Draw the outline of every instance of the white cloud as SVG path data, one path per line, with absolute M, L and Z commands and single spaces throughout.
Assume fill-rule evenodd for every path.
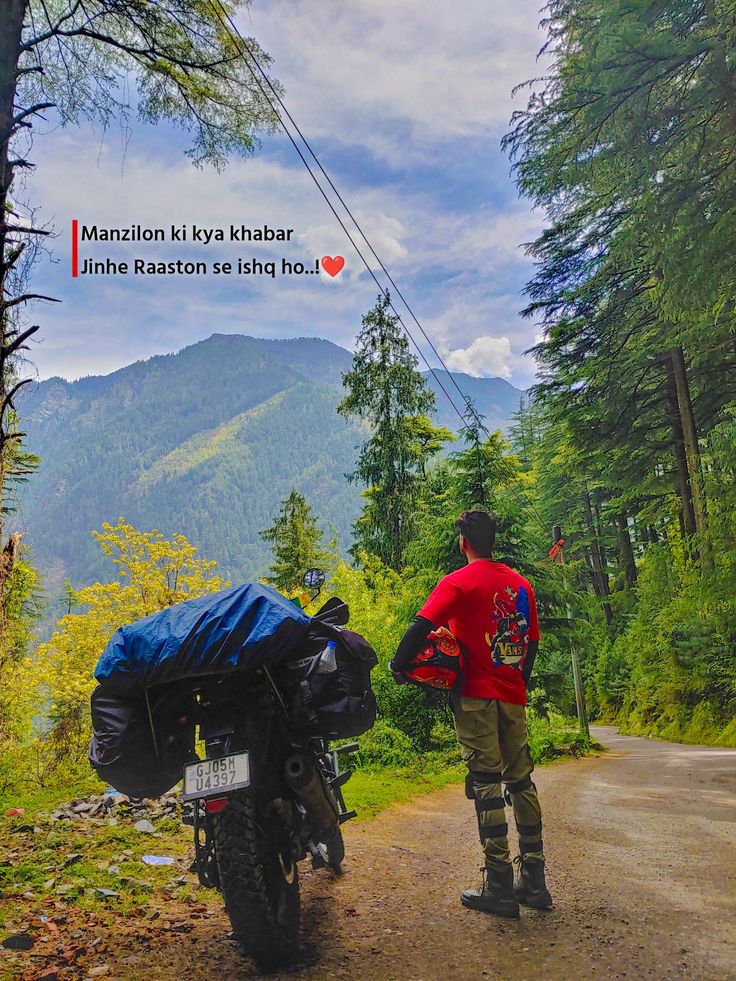
M 326 254 L 343 256 L 346 260 L 344 273 L 335 279 L 324 278 L 324 282 L 343 283 L 357 278 L 364 272 L 365 266 L 362 259 L 333 218 L 331 222 L 307 227 L 298 239 L 307 254 L 320 257 Z M 405 242 L 408 236 L 407 230 L 397 218 L 388 216 L 381 211 L 369 211 L 351 208 L 359 225 L 367 237 L 376 253 L 387 267 L 391 266 L 407 257 L 408 251 Z M 373 270 L 380 270 L 380 265 L 353 224 L 346 218 L 346 224 L 361 254 Z
M 466 348 L 460 348 L 450 351 L 445 359 L 448 366 L 451 370 L 465 373 L 475 377 L 499 376 L 507 379 L 511 377 L 512 371 L 513 355 L 509 338 L 505 336 L 497 337 L 486 335 L 478 337 Z
M 512 101 L 513 86 L 540 73 L 536 58 L 544 39 L 537 26 L 539 19 L 539 0 L 517 0 L 513 3 L 490 3 L 486 0 L 468 0 L 458 5 L 436 0 L 352 0 L 348 5 L 316 4 L 307 0 L 256 4 L 241 23 L 244 33 L 254 34 L 275 59 L 273 71 L 285 85 L 290 110 L 307 134 L 369 145 L 377 155 L 394 161 L 416 158 L 429 144 L 444 143 L 461 138 L 486 138 L 504 131 L 513 109 L 523 103 L 524 95 Z

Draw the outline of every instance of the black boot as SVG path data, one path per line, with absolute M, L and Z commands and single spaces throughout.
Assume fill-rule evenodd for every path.
M 514 895 L 512 866 L 509 864 L 504 867 L 494 867 L 488 866 L 485 870 L 485 882 L 481 889 L 463 891 L 461 895 L 461 901 L 466 907 L 504 917 L 519 918 L 519 905 Z
M 547 888 L 545 878 L 545 862 L 538 860 L 526 860 L 522 859 L 520 865 L 520 877 L 514 884 L 513 889 L 516 899 L 520 904 L 537 909 L 548 910 L 553 907 L 552 898 Z

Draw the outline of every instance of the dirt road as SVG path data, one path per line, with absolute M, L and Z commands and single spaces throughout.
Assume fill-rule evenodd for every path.
M 295 981 L 337 978 L 353 981 L 433 981 L 448 978 L 470 981 L 484 978 L 539 979 L 736 979 L 736 752 L 621 737 L 612 728 L 598 728 L 595 736 L 610 748 L 603 756 L 546 767 L 535 774 L 546 820 L 545 839 L 554 912 L 523 911 L 520 921 L 501 920 L 464 909 L 459 902 L 460 889 L 480 882 L 480 857 L 472 808 L 459 785 L 393 808 L 373 821 L 346 827 L 348 857 L 343 875 L 337 879 L 322 871 L 303 875 L 304 943 L 300 963 L 280 976 Z M 123 979 L 250 979 L 260 976 L 228 939 L 229 926 L 216 896 L 206 894 L 213 916 L 193 920 L 191 932 L 141 940 L 133 956 L 108 936 L 110 976 Z
M 314 890 L 310 922 L 322 921 L 321 935 L 330 952 L 313 968 L 295 977 L 373 979 L 476 979 L 487 977 L 564 979 L 605 978 L 736 978 L 736 752 L 626 738 L 602 727 L 595 735 L 610 748 L 605 756 L 541 769 L 536 776 L 546 817 L 549 876 L 557 908 L 551 913 L 525 911 L 520 922 L 502 921 L 460 908 L 457 893 L 478 876 L 478 854 L 472 810 L 457 787 L 396 809 L 351 834 L 349 872 L 327 893 Z M 354 908 L 356 916 L 346 915 L 345 907 Z

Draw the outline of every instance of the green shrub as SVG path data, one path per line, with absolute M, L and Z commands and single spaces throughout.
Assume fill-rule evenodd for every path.
M 359 751 L 355 756 L 355 761 L 360 768 L 372 767 L 398 767 L 407 765 L 411 761 L 413 754 L 412 741 L 406 734 L 386 721 L 379 719 L 373 728 L 359 738 Z
M 539 716 L 532 711 L 528 711 L 527 718 L 530 751 L 535 764 L 539 765 L 562 756 L 578 756 L 583 755 L 590 750 L 591 740 L 578 729 L 576 721 L 552 712 L 545 718 Z

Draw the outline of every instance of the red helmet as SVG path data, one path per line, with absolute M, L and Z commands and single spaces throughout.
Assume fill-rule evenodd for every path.
M 414 683 L 440 689 L 452 689 L 462 675 L 463 657 L 458 639 L 446 628 L 441 627 L 427 635 L 428 645 L 418 653 L 405 672 L 408 679 Z

